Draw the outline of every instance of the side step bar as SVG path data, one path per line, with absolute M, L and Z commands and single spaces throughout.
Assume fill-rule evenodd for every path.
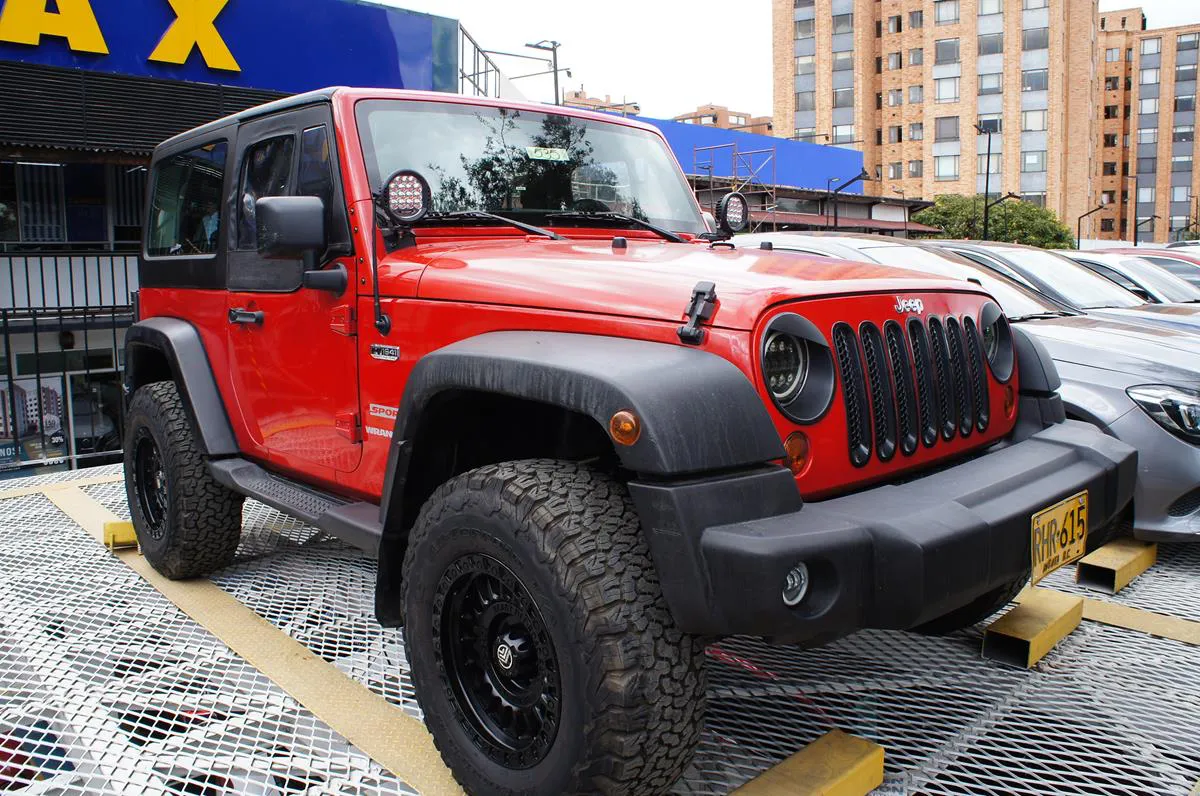
M 377 554 L 382 532 L 379 505 L 366 502 L 350 502 L 336 496 L 318 491 L 269 472 L 258 465 L 240 458 L 208 461 L 210 470 L 217 481 L 236 492 L 259 501 L 280 511 L 314 526 L 368 553 Z

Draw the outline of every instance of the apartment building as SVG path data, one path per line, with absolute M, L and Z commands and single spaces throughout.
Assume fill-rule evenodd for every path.
M 723 129 L 739 130 L 747 132 L 769 135 L 773 133 L 773 118 L 769 116 L 753 116 L 743 111 L 733 111 L 724 106 L 708 104 L 699 106 L 696 110 L 674 117 L 673 120 L 685 123 L 712 126 Z
M 605 111 L 625 115 L 637 115 L 641 113 L 640 105 L 636 102 L 628 101 L 624 99 L 614 100 L 611 96 L 606 94 L 603 98 L 588 95 L 582 86 L 577 90 L 565 90 L 561 105 L 596 111 Z
M 1100 137 L 1095 146 L 1099 200 L 1112 208 L 1098 213 L 1099 223 L 1095 238 L 1133 240 L 1135 227 L 1138 241 L 1162 242 L 1178 239 L 1185 230 L 1195 228 L 1200 217 L 1200 175 L 1193 166 L 1198 154 L 1195 134 L 1198 61 L 1200 57 L 1200 24 L 1147 30 L 1145 16 L 1140 7 L 1102 13 L 1100 17 L 1099 46 L 1102 54 L 1103 102 Z
M 1099 87 L 1098 13 L 1096 0 L 773 0 L 775 135 L 862 149 L 867 170 L 877 178 L 866 190 L 879 195 L 899 194 L 930 199 L 939 194 L 1010 193 L 1047 206 L 1070 223 L 1092 206 L 1093 142 L 1098 125 Z

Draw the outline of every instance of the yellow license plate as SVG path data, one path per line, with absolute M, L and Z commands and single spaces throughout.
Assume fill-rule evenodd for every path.
M 1035 584 L 1044 577 L 1057 569 L 1082 557 L 1085 553 L 1088 525 L 1088 494 L 1085 490 L 1033 515 L 1031 521 L 1031 554 L 1032 566 L 1031 583 Z

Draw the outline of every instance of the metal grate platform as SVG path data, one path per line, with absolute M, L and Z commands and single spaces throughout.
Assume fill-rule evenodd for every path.
M 865 632 L 818 650 L 803 652 L 738 638 L 711 647 L 709 723 L 695 761 L 675 788 L 679 794 L 725 794 L 834 727 L 874 740 L 887 749 L 886 780 L 877 793 L 976 794 L 1185 794 L 1200 780 L 1200 648 L 1087 621 L 1031 672 L 980 660 L 977 629 L 938 639 L 891 632 Z M 22 786 L 25 793 L 382 794 L 415 792 L 311 715 L 96 544 L 41 495 L 0 500 L 0 790 Z M 372 618 L 375 563 L 364 554 L 255 502 L 247 501 L 239 560 L 213 582 L 309 649 L 413 716 L 420 717 L 399 631 L 379 627 Z M 1163 546 L 1156 566 L 1118 596 L 1088 596 L 1200 620 L 1200 549 Z M 122 483 L 86 484 L 82 491 L 120 516 L 128 516 Z M 1066 569 L 1042 585 L 1079 592 Z M 4 748 L 25 755 L 20 766 L 5 768 Z M 120 471 L 84 470 L 89 477 Z

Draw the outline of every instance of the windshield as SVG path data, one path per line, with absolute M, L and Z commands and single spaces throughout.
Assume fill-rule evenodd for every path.
M 356 113 L 372 191 L 378 191 L 384 179 L 400 169 L 412 169 L 422 174 L 431 186 L 434 213 L 479 210 L 516 217 L 534 223 L 544 222 L 549 214 L 567 211 L 621 213 L 670 230 L 695 234 L 707 231 L 697 205 L 672 155 L 661 138 L 651 132 L 623 125 L 549 113 L 435 102 L 372 100 L 358 103 Z M 574 223 L 570 218 L 555 217 L 552 226 Z
M 1058 255 L 1032 249 L 1004 248 L 997 252 L 1064 297 L 1076 306 L 1085 309 L 1124 307 L 1136 307 L 1145 303 L 1142 299 L 1082 266 Z
M 1194 286 L 1165 270 L 1141 258 L 1135 257 L 1124 257 L 1119 261 L 1130 277 L 1168 303 L 1186 303 L 1200 301 L 1200 290 Z
M 1165 269 L 1174 275 L 1194 285 L 1200 283 L 1200 266 L 1192 263 L 1172 258 L 1142 255 L 1141 258 L 1146 260 Z
M 914 246 L 895 245 L 866 248 L 861 250 L 882 264 L 914 270 L 927 274 L 965 280 L 969 278 L 977 279 L 979 283 L 999 304 L 1004 313 L 1010 317 L 1018 317 L 1043 313 L 1060 313 L 1063 308 L 1007 278 L 973 265 L 951 253 L 937 253 Z

